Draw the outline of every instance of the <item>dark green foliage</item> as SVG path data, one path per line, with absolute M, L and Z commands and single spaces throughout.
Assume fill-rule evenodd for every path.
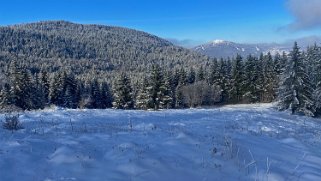
M 230 96 L 230 101 L 233 103 L 237 103 L 242 101 L 242 99 L 244 91 L 245 84 L 244 79 L 244 68 L 242 56 L 238 55 L 235 60 L 234 63 L 232 73 L 231 85 Z
M 101 85 L 100 92 L 101 90 L 101 108 L 105 109 L 106 108 L 111 108 L 112 106 L 113 98 L 111 97 L 113 97 L 110 89 L 107 83 L 105 82 L 104 81 Z
M 121 73 L 114 85 L 113 90 L 114 94 L 113 108 L 118 109 L 133 109 L 134 107 L 134 103 L 132 95 L 132 89 L 131 85 L 130 80 L 125 73 Z
M 255 57 L 253 57 L 250 55 L 245 63 L 245 78 L 244 85 L 245 83 L 244 90 L 243 98 L 246 102 L 255 103 L 260 101 L 260 100 L 258 88 L 258 83 L 259 73 L 256 68 L 257 60 Z
M 197 76 L 197 81 L 204 81 L 205 79 L 205 73 L 203 67 L 202 66 L 198 69 Z
M 136 98 L 136 106 L 134 106 L 138 109 L 148 110 L 151 106 L 152 108 L 152 102 L 151 104 L 152 98 L 150 92 L 150 91 L 147 79 L 148 78 L 144 77 L 139 85 L 140 85 L 140 88 L 138 94 Z
M 313 89 L 308 75 L 306 71 L 306 67 L 304 64 L 304 58 L 299 49 L 297 43 L 295 43 L 292 52 L 291 50 L 289 61 L 284 72 L 282 76 L 282 81 L 279 90 L 279 109 L 283 110 L 290 109 L 292 113 L 303 113 L 306 115 L 313 116 L 315 111 L 313 110 L 312 93 Z
M 152 109 L 156 110 L 161 109 L 168 109 L 172 107 L 173 100 L 173 96 L 171 86 L 171 80 L 169 76 L 170 75 L 164 75 L 164 72 L 161 70 L 159 65 L 155 65 L 152 67 L 152 71 L 148 82 L 145 77 L 142 82 L 141 85 L 140 90 L 138 96 L 137 95 L 136 106 L 137 108 L 146 109 Z M 179 76 L 180 77 L 176 80 L 180 83 L 182 82 L 186 83 L 186 73 L 181 68 Z
M 187 81 L 189 84 L 193 84 L 196 80 L 196 74 L 193 67 L 191 67 L 188 74 Z

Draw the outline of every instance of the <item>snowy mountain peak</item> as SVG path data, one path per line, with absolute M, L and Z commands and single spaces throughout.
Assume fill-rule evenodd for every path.
M 226 43 L 228 41 L 217 39 L 215 40 L 213 40 L 213 44 L 219 44 Z
M 221 57 L 225 58 L 230 57 L 234 57 L 238 54 L 244 57 L 248 56 L 250 54 L 255 56 L 259 56 L 261 53 L 265 54 L 269 52 L 273 55 L 277 54 L 278 53 L 282 54 L 283 51 L 287 53 L 290 49 L 290 47 L 284 46 L 280 44 L 245 44 L 232 42 L 218 39 L 205 44 L 196 47 L 192 49 L 202 54 L 212 57 L 220 58 Z
M 215 46 L 228 45 L 235 44 L 232 42 L 224 40 L 217 39 L 215 40 L 211 41 L 213 42 L 208 43 L 208 46 Z

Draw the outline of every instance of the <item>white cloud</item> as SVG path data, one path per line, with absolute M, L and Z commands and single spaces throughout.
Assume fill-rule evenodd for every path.
M 295 21 L 291 23 L 288 27 L 290 30 L 304 30 L 308 29 L 321 28 L 321 0 L 288 0 L 287 5 L 288 8 L 293 15 L 295 19 Z
M 171 42 L 175 45 L 181 46 L 187 48 L 192 48 L 204 42 L 188 39 L 183 39 L 183 40 L 172 38 L 167 38 L 167 40 Z

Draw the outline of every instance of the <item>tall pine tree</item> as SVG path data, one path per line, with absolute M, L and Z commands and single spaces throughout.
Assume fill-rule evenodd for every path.
M 306 115 L 313 116 L 315 111 L 313 109 L 313 103 L 311 99 L 313 89 L 308 76 L 302 55 L 298 46 L 296 42 L 295 43 L 293 49 L 290 53 L 290 57 L 288 63 L 284 72 L 281 78 L 281 82 L 278 93 L 279 101 L 278 105 L 280 110 L 290 109 L 292 113 L 303 113 Z

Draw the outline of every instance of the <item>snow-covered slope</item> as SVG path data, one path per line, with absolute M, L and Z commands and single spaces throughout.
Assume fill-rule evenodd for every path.
M 242 44 L 228 41 L 220 40 L 215 40 L 206 44 L 200 45 L 194 48 L 193 49 L 193 50 L 208 56 L 212 57 L 221 58 L 234 57 L 238 54 L 242 55 L 243 56 L 247 56 L 250 54 L 255 55 L 253 56 L 258 56 L 262 53 L 266 54 L 266 53 L 270 52 L 274 55 L 277 53 L 283 54 L 283 51 L 288 52 L 292 46 L 288 46 L 276 44 Z
M 216 180 L 321 180 L 321 120 L 290 115 L 286 112 L 278 112 L 273 109 L 270 104 L 256 105 L 230 106 L 212 109 L 170 110 L 157 112 L 104 110 L 51 110 L 25 113 L 20 117 L 25 128 L 14 133 L 0 128 L 0 180 L 21 181 L 29 181 L 77 180 L 84 181 L 93 180 L 97 181 L 106 180 L 173 180 L 177 181 Z M 1 120 L 5 115 L 0 115 Z

